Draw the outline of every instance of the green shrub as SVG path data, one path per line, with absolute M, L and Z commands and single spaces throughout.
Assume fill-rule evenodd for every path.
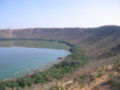
M 110 81 L 109 79 L 109 85 L 110 83 L 111 87 L 114 87 L 119 88 L 118 90 L 120 90 L 120 82 L 120 76 L 113 76 L 115 77 L 111 77 Z
M 120 59 L 118 59 L 115 63 L 113 67 L 116 71 L 120 72 Z

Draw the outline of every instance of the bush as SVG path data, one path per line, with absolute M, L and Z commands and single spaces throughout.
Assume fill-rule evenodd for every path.
M 118 88 L 118 90 L 120 90 L 120 76 L 116 76 L 112 77 L 109 81 L 109 83 L 111 86 L 112 87 Z
M 114 65 L 113 67 L 116 71 L 120 72 L 120 59 L 118 59 Z

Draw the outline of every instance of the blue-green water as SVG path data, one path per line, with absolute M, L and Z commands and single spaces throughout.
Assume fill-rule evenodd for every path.
M 27 45 L 25 46 L 20 45 L 16 45 L 12 44 L 12 46 L 3 47 L 5 46 L 0 47 L 0 79 L 10 78 L 14 78 L 23 76 L 29 73 L 32 73 L 37 70 L 41 68 L 46 67 L 51 63 L 55 62 L 59 57 L 64 57 L 68 55 L 69 53 L 64 48 L 62 49 L 57 49 L 45 47 L 46 48 L 42 47 L 43 48 L 38 47 L 40 48 L 36 47 L 38 48 L 32 47 L 27 47 Z M 33 41 L 31 41 L 30 40 L 29 45 L 30 43 L 31 42 Z M 50 42 L 46 42 L 47 44 Z M 34 44 L 32 43 L 33 44 L 34 47 Z M 39 43 L 40 45 L 40 42 Z

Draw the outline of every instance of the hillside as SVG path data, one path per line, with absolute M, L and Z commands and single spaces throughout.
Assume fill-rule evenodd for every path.
M 109 67 L 109 65 L 113 65 L 117 58 L 119 58 L 120 52 L 120 26 L 101 26 L 103 27 L 91 28 L 35 28 L 25 29 L 7 30 L 0 30 L 0 39 L 37 39 L 52 40 L 56 40 L 68 42 L 68 43 L 79 46 L 84 51 L 87 56 L 91 57 L 91 61 L 88 65 L 81 69 L 81 68 L 75 71 L 63 78 L 63 81 L 69 79 L 69 83 L 73 82 L 73 79 L 77 78 L 77 75 L 80 75 L 94 70 L 102 66 L 107 67 Z M 53 82 L 53 87 L 57 82 L 57 84 L 62 82 L 60 81 L 61 82 L 56 81 Z M 107 68 L 105 72 L 106 75 L 108 73 L 111 74 L 107 71 L 109 71 L 109 68 Z M 78 81 L 71 85 L 76 86 L 76 83 L 78 83 Z M 69 90 L 75 90 L 75 87 L 71 89 L 66 89 Z M 52 86 L 52 85 L 48 83 L 47 86 Z M 43 86 L 41 86 L 42 88 L 46 86 L 46 84 Z M 59 89 L 50 89 L 53 90 L 59 90 Z M 38 88 L 36 89 L 33 90 L 39 90 Z M 83 89 L 76 89 L 77 90 L 81 90 Z M 103 90 L 101 89 L 96 89 L 97 90 Z M 42 89 L 45 90 L 49 90 L 47 89 Z M 24 90 L 28 90 L 30 89 L 26 89 Z M 88 89 L 84 89 L 83 90 L 87 90 Z M 91 89 L 91 90 L 95 90 L 95 89 Z M 37 86 L 34 88 L 39 87 Z M 63 90 L 61 88 L 60 90 Z M 112 68 L 114 67 L 110 67 Z M 97 79 L 99 79 L 98 77 Z M 86 81 L 85 83 L 87 83 Z M 111 69 L 110 70 L 112 71 Z M 78 86 L 79 88 L 79 85 Z M 87 88 L 87 85 L 86 86 Z
M 57 84 L 57 85 L 51 87 L 51 90 L 120 90 L 120 60 L 118 60 L 115 64 L 111 65 L 109 65 L 102 67 L 96 68 L 95 70 L 88 72 L 79 74 L 79 73 L 74 74 L 76 75 L 74 79 L 70 79 L 69 81 L 69 79 L 65 80 L 64 79 L 59 81 Z

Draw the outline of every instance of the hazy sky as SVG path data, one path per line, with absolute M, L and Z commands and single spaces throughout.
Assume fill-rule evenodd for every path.
M 31 28 L 38 27 L 91 27 L 105 25 L 120 25 L 120 0 L 0 0 L 0 28 L 24 28 L 33 27 Z

